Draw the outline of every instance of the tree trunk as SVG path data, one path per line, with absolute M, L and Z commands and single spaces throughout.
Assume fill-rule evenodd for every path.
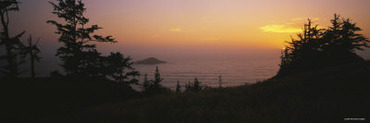
M 18 73 L 17 68 L 17 64 L 15 58 L 16 60 L 16 54 L 12 53 L 13 48 L 10 40 L 8 26 L 9 17 L 7 13 L 8 12 L 3 12 L 5 13 L 1 13 L 1 23 L 3 27 L 3 35 L 2 39 L 1 39 L 4 44 L 6 48 L 6 57 L 8 64 L 5 69 L 7 69 L 9 73 L 6 74 L 8 74 L 7 77 L 12 78 L 18 77 L 17 76 Z

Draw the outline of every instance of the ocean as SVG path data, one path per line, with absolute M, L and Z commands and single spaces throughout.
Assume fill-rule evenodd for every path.
M 162 85 L 169 88 L 174 89 L 178 80 L 183 88 L 187 82 L 193 82 L 195 77 L 204 85 L 212 87 L 219 87 L 219 76 L 221 76 L 222 82 L 222 86 L 226 87 L 242 85 L 249 83 L 253 83 L 271 78 L 276 74 L 279 68 L 280 58 L 280 50 L 267 50 L 263 51 L 259 50 L 256 51 L 245 51 L 213 52 L 199 52 L 175 53 L 158 54 L 155 56 L 146 56 L 147 57 L 155 57 L 160 60 L 166 61 L 166 64 L 150 65 L 143 65 L 135 64 L 134 67 L 142 74 L 140 77 L 140 82 L 143 82 L 144 78 L 144 74 L 147 74 L 148 79 L 153 79 L 156 66 L 158 66 L 162 79 L 163 77 Z M 145 55 L 140 57 L 145 59 Z
M 228 87 L 242 85 L 249 83 L 253 83 L 271 78 L 276 74 L 279 68 L 280 58 L 280 50 L 182 50 L 175 50 L 171 51 L 167 50 L 159 51 L 151 51 L 139 50 L 141 51 L 129 52 L 122 52 L 133 58 L 133 61 L 138 61 L 149 57 L 153 57 L 167 62 L 166 64 L 150 65 L 143 65 L 135 64 L 134 68 L 140 72 L 141 76 L 139 76 L 140 83 L 142 83 L 144 79 L 144 74 L 148 74 L 148 79 L 153 79 L 156 66 L 158 66 L 162 79 L 163 77 L 162 85 L 171 89 L 175 89 L 178 80 L 183 88 L 187 82 L 193 82 L 196 77 L 204 85 L 214 87 L 219 87 L 219 76 L 221 76 L 223 87 Z M 39 64 L 37 62 L 37 76 L 49 76 L 49 73 L 54 70 L 63 71 L 63 69 L 57 65 L 61 63 L 54 55 L 45 55 Z M 23 76 L 29 76 L 29 71 L 26 71 Z M 133 87 L 138 89 L 141 87 Z M 24 70 L 27 70 L 28 65 Z

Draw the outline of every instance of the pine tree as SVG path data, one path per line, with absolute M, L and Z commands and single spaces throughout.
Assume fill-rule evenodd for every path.
M 185 92 L 186 92 L 192 91 L 192 84 L 189 80 L 189 82 L 185 84 Z
M 11 78 L 16 78 L 20 73 L 18 69 L 18 66 L 23 63 L 24 63 L 25 54 L 23 54 L 23 50 L 25 46 L 20 40 L 20 38 L 25 32 L 25 31 L 13 37 L 12 38 L 9 34 L 9 28 L 8 26 L 10 22 L 9 13 L 9 12 L 14 11 L 19 11 L 19 7 L 18 4 L 21 3 L 16 0 L 0 0 L 0 11 L 1 27 L 2 29 L 0 33 L 0 45 L 1 47 L 5 47 L 5 49 L 1 49 L 1 51 L 5 51 L 5 54 L 0 54 L 0 60 L 6 60 L 7 64 L 6 66 L 0 66 L 0 72 L 6 76 L 4 77 Z
M 34 78 L 35 78 L 35 62 L 39 62 L 41 58 L 39 55 L 40 51 L 41 52 L 37 46 L 39 40 L 37 40 L 34 44 L 32 41 L 32 37 L 31 34 L 28 38 L 28 46 L 26 47 L 26 51 L 28 54 L 30 59 L 31 65 L 30 63 L 31 69 L 31 77 Z
M 112 53 L 108 56 L 107 57 L 103 57 L 102 61 L 104 66 L 101 68 L 106 70 L 105 73 L 103 71 L 102 75 L 109 77 L 107 78 L 112 78 L 117 82 L 123 87 L 127 87 L 130 85 L 134 84 L 138 84 L 138 81 L 136 77 L 140 75 L 139 72 L 134 69 L 132 65 L 133 65 L 133 62 L 131 62 L 132 58 L 130 57 L 124 57 L 121 53 L 117 52 L 118 53 Z M 102 71 L 103 70 L 100 70 L 96 72 L 98 73 Z M 95 76 L 99 76 L 101 75 L 97 75 Z
M 196 78 L 195 77 L 193 82 L 187 82 L 189 83 L 185 85 L 185 91 L 188 92 L 197 92 L 202 90 L 203 88 L 203 86 L 201 86 L 201 82 Z
M 324 37 L 323 37 L 328 45 L 326 45 L 324 50 L 328 52 L 330 54 L 339 56 L 345 54 L 351 54 L 355 52 L 355 50 L 363 50 L 367 47 L 369 49 L 370 45 L 368 45 L 369 41 L 364 35 L 357 33 L 362 30 L 360 27 L 356 26 L 356 23 L 352 23 L 350 19 L 349 18 L 340 20 L 340 15 L 335 14 L 333 19 L 331 21 L 332 25 L 325 32 L 325 33 Z
M 147 74 L 144 75 L 143 89 L 144 91 L 147 90 L 149 89 L 147 88 L 149 88 L 151 83 L 150 82 L 147 77 Z
M 159 71 L 158 66 L 156 66 L 155 74 L 154 75 L 153 86 L 155 86 L 155 88 L 161 87 L 160 86 L 161 81 L 162 83 L 163 78 L 161 78 Z
M 56 26 L 57 28 L 56 34 L 60 35 L 59 42 L 63 42 L 63 46 L 59 48 L 57 54 L 63 62 L 62 66 L 67 74 L 67 75 L 72 76 L 96 76 L 97 73 L 102 65 L 100 64 L 101 60 L 100 53 L 96 49 L 96 45 L 91 43 L 95 41 L 100 42 L 116 42 L 111 36 L 103 37 L 99 35 L 91 35 L 96 31 L 102 28 L 97 25 L 93 25 L 89 27 L 86 27 L 89 21 L 90 20 L 83 15 L 86 10 L 81 0 L 58 0 L 58 3 L 49 2 L 54 8 L 52 13 L 56 15 L 60 18 L 64 19 L 65 22 L 62 23 L 52 20 L 46 22 Z M 102 76 L 101 74 L 97 76 Z
M 163 93 L 161 94 L 170 92 L 170 90 L 162 86 L 161 83 L 163 80 L 163 78 L 161 78 L 158 67 L 157 65 L 154 75 L 154 80 L 148 80 L 145 74 L 144 78 L 145 77 L 144 79 L 143 88 L 144 89 L 143 92 L 148 95 L 153 95 Z
M 196 78 L 195 78 L 193 83 L 193 87 L 194 91 L 198 91 L 202 90 L 201 82 Z
M 222 80 L 222 76 L 220 75 L 218 78 L 219 89 L 220 88 L 222 88 L 222 84 L 223 84 Z
M 311 69 L 319 68 L 331 65 L 348 63 L 353 62 L 365 61 L 361 57 L 354 53 L 357 50 L 364 50 L 364 48 L 370 48 L 369 44 L 370 42 L 364 35 L 357 33 L 362 30 L 358 26 L 357 28 L 356 24 L 351 22 L 350 19 L 344 19 L 340 20 L 340 16 L 334 13 L 334 17 L 331 21 L 332 25 L 326 29 L 319 29 L 317 25 L 313 27 L 309 19 L 307 24 L 304 25 L 304 29 L 303 33 L 297 33 L 298 39 L 292 39 L 285 48 L 282 52 L 281 60 L 280 69 L 277 76 L 280 76 L 284 74 Z
M 181 86 L 179 81 L 177 81 L 176 90 L 175 92 L 177 93 L 181 93 Z

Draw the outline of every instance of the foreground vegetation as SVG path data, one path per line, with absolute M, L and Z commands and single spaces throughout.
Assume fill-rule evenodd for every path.
M 194 93 L 190 93 L 159 95 L 152 97 L 146 97 L 127 100 L 117 100 L 98 104 L 90 107 L 50 116 L 48 112 L 42 112 L 48 114 L 43 117 L 39 117 L 38 121 L 56 122 L 301 122 L 344 122 L 344 117 L 362 117 L 369 116 L 370 105 L 368 103 L 368 95 L 370 92 L 370 85 L 368 77 L 370 70 L 370 62 L 360 62 L 348 64 L 295 74 L 277 79 L 272 79 L 254 84 L 237 87 L 210 89 Z M 25 101 L 20 101 L 19 105 L 33 109 L 28 112 L 34 112 L 43 111 L 33 106 L 38 103 L 32 103 Z M 54 96 L 54 99 L 62 100 L 67 97 L 68 93 Z M 33 101 L 42 100 L 29 98 Z M 69 101 L 79 101 L 74 99 L 69 99 Z M 67 89 L 60 92 L 69 92 Z M 17 112 L 27 110 L 14 110 Z M 33 113 L 23 115 L 35 115 Z M 41 95 L 33 95 L 37 97 Z M 97 99 L 100 97 L 95 95 Z M 38 91 L 44 91 L 39 89 Z
M 131 89 L 117 89 L 118 84 L 111 81 L 91 79 L 92 80 L 75 80 L 67 78 L 22 78 L 22 79 L 3 81 L 0 82 L 1 110 L 0 122 L 29 122 L 43 117 L 47 117 L 51 118 L 53 116 L 63 115 L 78 110 L 83 110 L 91 106 L 109 102 L 122 101 L 135 97 L 140 97 L 139 93 Z
M 364 117 L 369 116 L 370 105 L 368 103 L 368 95 L 370 91 L 369 75 L 370 71 L 370 62 L 358 62 L 309 71 L 247 85 L 237 87 L 209 89 L 197 92 L 171 93 L 165 93 L 154 96 L 147 96 L 129 88 L 121 90 L 115 89 L 118 84 L 112 81 L 100 80 L 71 80 L 67 78 L 26 78 L 13 81 L 2 82 L 0 87 L 2 100 L 1 107 L 1 121 L 10 122 L 250 122 L 343 122 L 344 117 Z

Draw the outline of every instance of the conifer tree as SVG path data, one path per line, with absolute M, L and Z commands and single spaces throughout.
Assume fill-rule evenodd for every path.
M 179 81 L 177 81 L 176 90 L 175 91 L 176 93 L 180 93 L 181 91 L 181 86 Z
M 130 85 L 134 84 L 138 84 L 138 81 L 136 77 L 140 75 L 139 72 L 134 69 L 132 65 L 133 65 L 133 62 L 131 62 L 132 58 L 130 57 L 124 57 L 121 53 L 117 52 L 118 53 L 112 53 L 107 57 L 106 58 L 104 57 L 103 61 L 106 66 L 103 66 L 103 69 L 105 69 L 109 72 L 103 74 L 110 78 L 112 78 L 117 82 L 118 82 L 120 86 L 124 87 L 128 87 Z
M 157 65 L 156 68 L 154 76 L 153 84 L 154 88 L 159 88 L 160 86 L 161 81 L 162 83 L 163 78 L 161 78 L 158 67 Z
M 25 33 L 25 31 L 13 37 L 10 36 L 9 31 L 9 25 L 10 21 L 9 12 L 14 11 L 19 11 L 19 6 L 17 5 L 21 3 L 17 1 L 19 0 L 0 0 L 0 9 L 1 29 L 2 29 L 0 33 L 0 46 L 1 48 L 5 47 L 5 49 L 0 49 L 2 52 L 5 51 L 5 54 L 0 54 L 0 60 L 4 60 L 8 63 L 7 64 L 6 66 L 0 66 L 0 71 L 5 77 L 10 78 L 16 78 L 20 73 L 18 69 L 18 66 L 24 62 L 25 55 L 23 50 L 25 46 L 20 40 L 21 36 Z
M 147 91 L 150 85 L 150 82 L 147 77 L 147 74 L 144 75 L 143 89 L 145 91 L 146 89 Z
M 194 91 L 200 91 L 202 89 L 201 84 L 201 82 L 196 78 L 195 77 L 193 84 Z
M 329 45 L 324 46 L 324 50 L 326 51 L 330 54 L 337 55 L 349 54 L 354 53 L 355 50 L 364 50 L 364 48 L 368 47 L 369 49 L 370 45 L 368 45 L 369 41 L 363 34 L 357 33 L 362 30 L 361 28 L 356 25 L 356 23 L 352 23 L 350 18 L 346 18 L 348 19 L 342 18 L 340 21 L 340 15 L 335 14 L 333 19 L 331 21 L 331 26 L 325 31 L 325 35 L 323 37 L 324 41 Z
M 145 74 L 144 78 L 143 89 L 144 89 L 143 92 L 149 95 L 152 95 L 162 93 L 166 93 L 170 91 L 170 90 L 162 86 L 161 83 L 163 80 L 163 79 L 160 75 L 159 70 L 157 65 L 156 68 L 154 75 L 154 79 L 152 80 L 148 80 Z
M 185 85 L 185 91 L 190 92 L 197 92 L 202 90 L 203 88 L 203 86 L 201 86 L 201 82 L 196 78 L 195 77 L 193 82 L 187 82 L 189 83 Z
M 222 83 L 222 78 L 221 74 L 218 78 L 219 89 L 220 87 L 221 89 L 223 82 Z
M 35 62 L 39 62 L 41 58 L 39 55 L 40 51 L 41 52 L 38 47 L 37 45 L 39 40 L 34 43 L 32 41 L 32 37 L 31 34 L 28 38 L 28 46 L 26 48 L 26 52 L 28 53 L 30 60 L 31 64 L 30 62 L 31 70 L 31 77 L 34 78 L 35 76 Z
M 313 27 L 309 18 L 307 25 L 305 24 L 303 33 L 298 33 L 298 39 L 292 39 L 285 48 L 282 52 L 281 60 L 280 69 L 277 76 L 284 74 L 311 69 L 318 68 L 331 65 L 348 63 L 355 62 L 364 61 L 364 59 L 359 56 L 354 52 L 357 50 L 364 50 L 364 48 L 370 48 L 369 41 L 363 34 L 357 33 L 362 30 L 354 23 L 349 19 L 340 19 L 340 15 L 334 14 L 334 17 L 331 21 L 331 26 L 326 29 L 319 29 L 317 25 Z
M 88 26 L 89 19 L 84 16 L 86 9 L 82 0 L 57 0 L 57 3 L 49 2 L 54 8 L 52 13 L 56 15 L 60 18 L 64 19 L 64 22 L 59 23 L 59 22 L 52 20 L 46 22 L 56 26 L 57 28 L 56 34 L 60 35 L 59 42 L 63 42 L 63 46 L 58 49 L 56 56 L 59 56 L 62 61 L 62 65 L 67 75 L 72 76 L 87 76 L 89 77 L 94 76 L 98 73 L 94 73 L 100 69 L 102 60 L 99 52 L 97 52 L 95 44 L 91 44 L 95 41 L 100 42 L 116 42 L 111 36 L 103 37 L 99 35 L 93 35 L 94 32 L 102 28 L 97 25 Z

